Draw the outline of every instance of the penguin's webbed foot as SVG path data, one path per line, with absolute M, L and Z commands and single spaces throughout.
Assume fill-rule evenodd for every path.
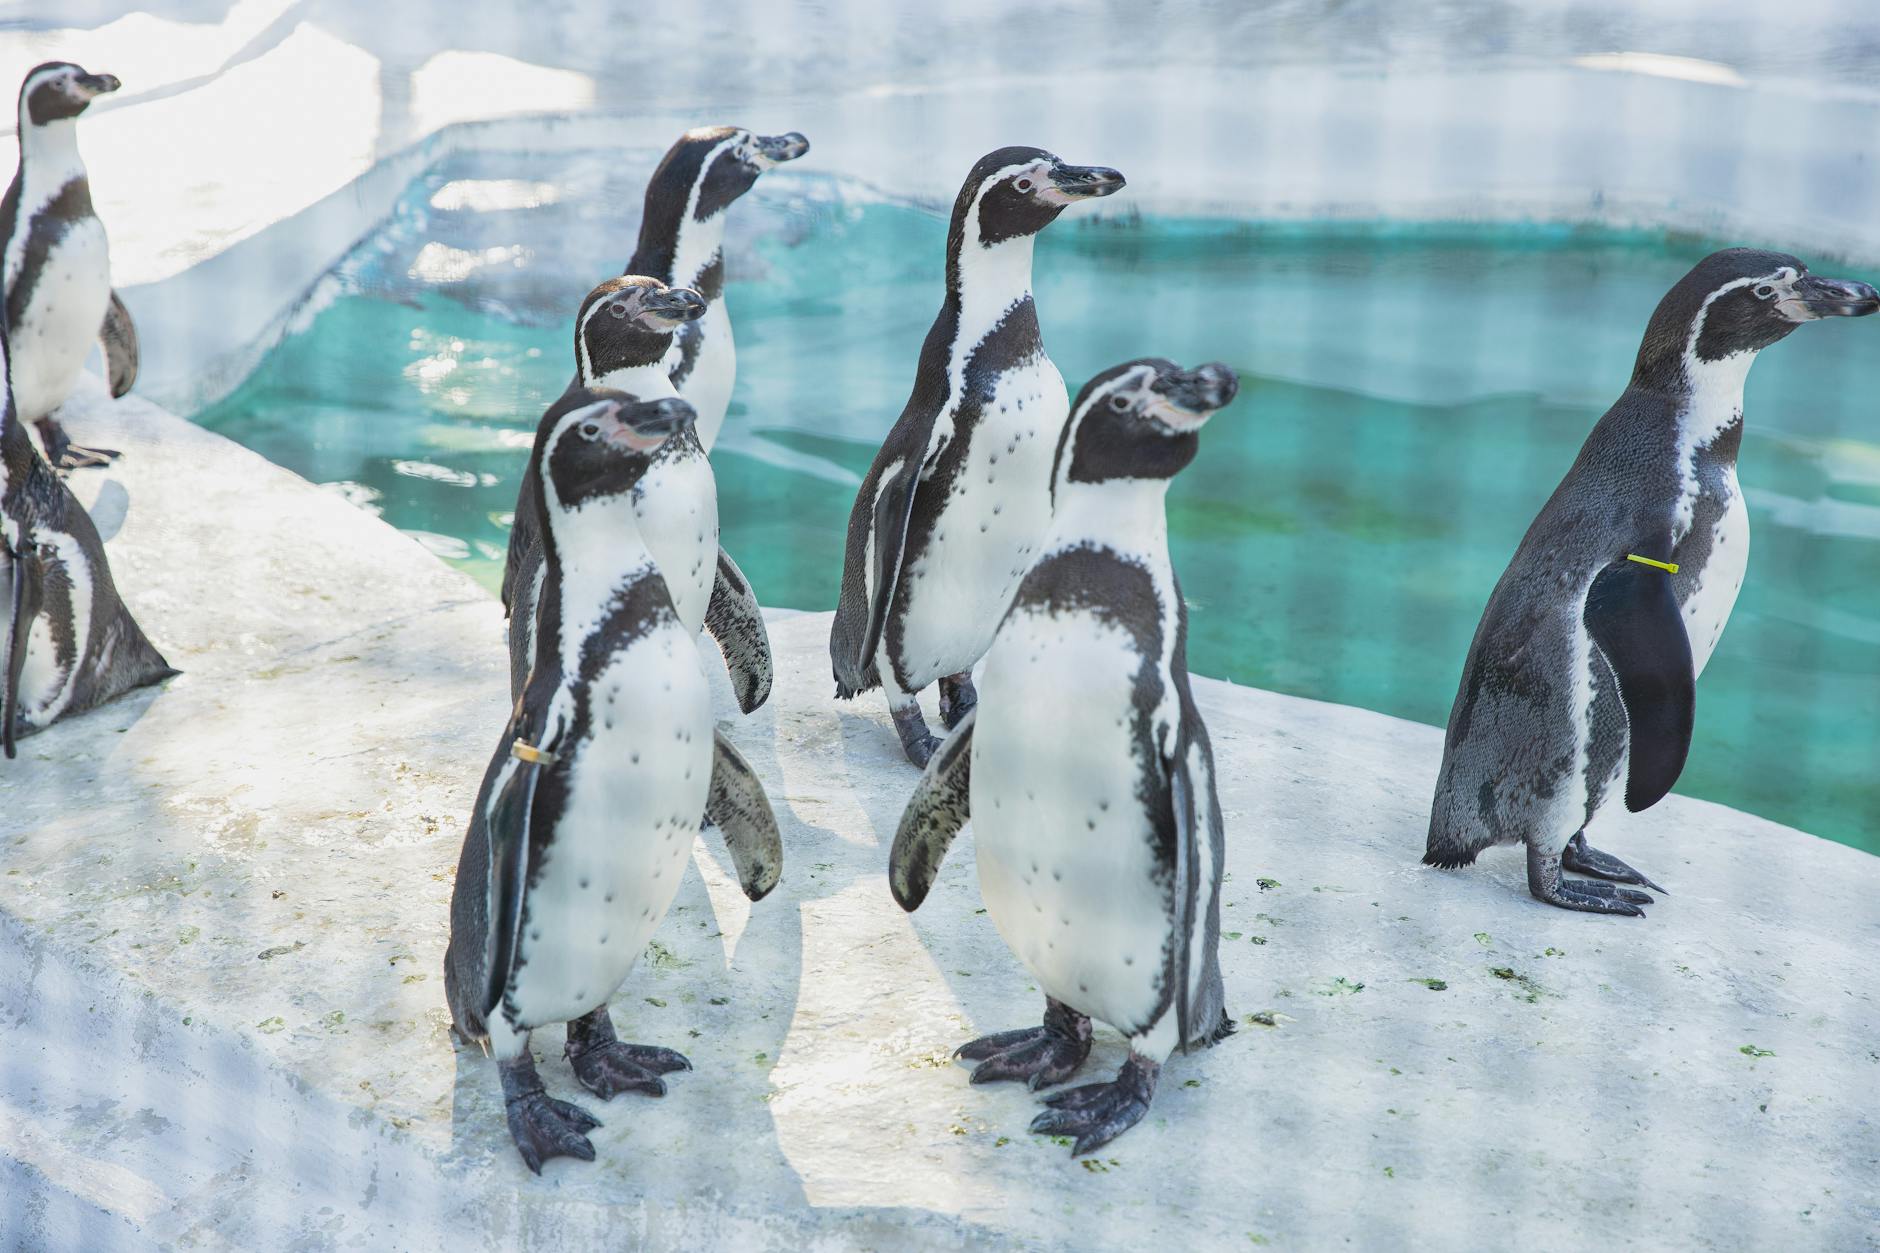
M 976 706 L 978 700 L 970 669 L 944 678 L 939 681 L 940 709 L 943 726 L 950 731 Z
M 595 1151 L 585 1133 L 603 1125 L 579 1106 L 548 1097 L 534 1067 L 533 1060 L 526 1051 L 517 1058 L 498 1064 L 505 1096 L 505 1113 L 511 1137 L 526 1166 L 539 1176 L 543 1162 L 560 1155 L 587 1161 L 595 1160 Z
M 639 1046 L 616 1041 L 570 1058 L 577 1079 L 590 1091 L 603 1100 L 609 1100 L 623 1092 L 637 1092 L 656 1097 L 664 1096 L 666 1087 L 661 1075 L 675 1071 L 692 1069 L 689 1061 L 673 1051 L 653 1046 Z
M 1159 1072 L 1160 1064 L 1132 1054 L 1112 1082 L 1087 1084 L 1060 1092 L 1045 1099 L 1047 1109 L 1035 1117 L 1029 1129 L 1035 1134 L 1076 1137 L 1071 1151 L 1074 1158 L 1101 1147 L 1140 1121 L 1148 1112 Z
M 1091 1046 L 1092 1026 L 1089 1018 L 1060 1003 L 1048 1000 L 1044 1022 L 1042 1026 L 995 1033 L 964 1044 L 954 1053 L 957 1059 L 978 1062 L 969 1080 L 975 1084 L 1008 1080 L 1024 1080 L 1033 1091 L 1067 1081 L 1087 1059 Z
M 37 423 L 49 462 L 56 468 L 62 470 L 102 467 L 121 456 L 118 450 L 84 447 L 73 442 L 60 423 L 50 418 L 43 418 Z
M 565 1051 L 578 1080 L 590 1091 L 605 1101 L 623 1092 L 638 1092 L 655 1097 L 664 1096 L 666 1088 L 661 1075 L 693 1068 L 687 1058 L 675 1051 L 657 1046 L 629 1044 L 618 1039 L 605 1005 L 569 1023 Z
M 1561 866 L 1565 869 L 1621 884 L 1635 884 L 1668 896 L 1666 890 L 1620 859 L 1592 847 L 1585 842 L 1584 832 L 1579 832 L 1570 840 L 1561 855 Z M 1651 903 L 1650 898 L 1640 903 Z
M 934 752 L 940 747 L 940 740 L 930 733 L 919 707 L 910 699 L 906 706 L 898 708 L 891 707 L 891 713 L 906 756 L 911 763 L 923 771 Z
M 1584 912 L 1644 917 L 1642 906 L 1656 903 L 1650 895 L 1606 882 L 1566 879 L 1561 874 L 1563 858 L 1557 855 L 1542 853 L 1530 846 L 1528 852 L 1528 876 L 1530 891 L 1535 898 L 1562 908 Z
M 104 467 L 120 457 L 121 453 L 116 450 L 86 447 L 73 444 L 68 444 L 58 462 L 58 468 L 65 470 Z

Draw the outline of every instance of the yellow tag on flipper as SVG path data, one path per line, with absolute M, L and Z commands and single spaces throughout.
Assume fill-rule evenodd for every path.
M 1661 561 L 1635 554 L 1627 554 L 1626 560 L 1660 569 L 1672 574 L 1676 574 L 1680 567 L 1675 563 Z
M 553 764 L 557 759 L 557 755 L 551 751 L 544 750 L 528 744 L 518 737 L 512 742 L 511 752 L 514 757 L 531 764 Z

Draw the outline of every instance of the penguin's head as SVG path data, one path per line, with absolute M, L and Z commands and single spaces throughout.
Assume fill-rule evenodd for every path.
M 666 441 L 695 421 L 692 405 L 676 396 L 644 401 L 617 390 L 571 388 L 544 417 L 537 434 L 537 462 L 546 481 L 543 499 L 569 512 L 595 499 L 629 493 L 636 489 L 654 455 Z
M 1645 376 L 1666 372 L 1689 374 L 1692 369 L 1759 351 L 1787 336 L 1800 324 L 1825 318 L 1866 316 L 1880 310 L 1880 293 L 1866 283 L 1813 276 L 1798 258 L 1784 253 L 1734 247 L 1704 257 L 1662 300 L 1653 316 L 1640 352 L 1638 373 Z
M 619 369 L 654 364 L 663 358 L 675 329 L 702 316 L 707 306 L 703 297 L 691 289 L 670 287 L 656 279 L 635 274 L 607 280 L 593 289 L 584 300 L 576 320 L 577 360 L 585 379 L 591 381 Z
M 690 208 L 693 221 L 706 221 L 722 212 L 754 185 L 760 175 L 777 165 L 797 159 L 809 150 L 809 141 L 798 132 L 762 136 L 735 126 L 697 128 L 685 133 L 666 154 L 649 185 L 649 193 L 660 187 L 681 201 L 698 188 Z
M 1054 489 L 1058 482 L 1102 482 L 1117 479 L 1169 479 L 1186 466 L 1197 452 L 1199 430 L 1216 412 L 1231 403 L 1239 390 L 1236 372 L 1222 363 L 1208 363 L 1186 370 L 1165 359 L 1140 359 L 1109 368 L 1090 380 L 1079 393 L 1059 441 L 1053 475 Z
M 1002 148 L 984 156 L 973 166 L 956 199 L 952 217 L 954 253 L 971 237 L 983 248 L 1040 232 L 1071 204 L 1112 194 L 1126 185 L 1123 174 L 1108 167 L 1067 165 L 1048 151 L 1033 147 L 1017 146 Z
M 95 97 L 117 91 L 121 85 L 120 80 L 110 74 L 89 74 L 80 66 L 67 62 L 48 62 L 35 67 L 25 77 L 20 90 L 19 109 L 22 125 L 43 126 L 59 120 L 74 118 L 84 111 Z

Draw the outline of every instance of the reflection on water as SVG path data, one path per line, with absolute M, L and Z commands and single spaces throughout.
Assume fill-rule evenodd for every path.
M 1201 455 L 1169 497 L 1175 559 L 1191 604 L 1191 663 L 1198 672 L 1441 724 L 1487 592 L 1592 423 L 1622 388 L 1641 329 L 1658 297 L 1709 245 L 1700 241 L 1543 228 L 1284 226 L 1137 219 L 1122 203 L 1106 217 L 1068 215 L 1039 241 L 1036 290 L 1047 344 L 1073 389 L 1093 372 L 1134 355 L 1226 360 L 1244 371 L 1241 399 L 1207 429 Z M 478 155 L 449 161 L 413 187 L 390 224 L 342 265 L 342 294 L 201 420 L 382 516 L 493 588 L 499 578 L 516 484 L 538 416 L 571 374 L 573 308 L 629 254 L 646 167 L 593 156 Z M 1765 355 L 1750 378 L 1741 469 L 1756 532 L 1750 580 L 1699 691 L 1699 731 L 1681 788 L 1880 852 L 1880 425 L 1871 402 L 1880 347 L 1871 324 L 1836 322 L 1807 327 Z M 907 396 L 917 351 L 938 302 L 944 222 L 929 212 L 854 196 L 825 179 L 789 172 L 770 175 L 734 215 L 729 263 L 741 382 L 715 461 L 726 541 L 768 605 L 833 606 L 852 489 Z

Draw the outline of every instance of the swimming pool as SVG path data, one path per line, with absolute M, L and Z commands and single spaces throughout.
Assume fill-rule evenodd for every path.
M 1625 379 L 1645 321 L 1662 292 L 1715 242 L 1674 235 L 1531 227 L 1257 223 L 1137 217 L 1124 196 L 1104 215 L 1068 213 L 1037 245 L 1036 288 L 1046 343 L 1070 385 L 1128 356 L 1222 359 L 1242 370 L 1242 398 L 1207 429 L 1200 458 L 1170 492 L 1174 558 L 1191 606 L 1190 664 L 1198 673 L 1442 724 L 1480 608 L 1527 525 Z M 197 419 L 383 516 L 492 588 L 500 577 L 509 513 L 536 419 L 572 372 L 570 317 L 582 294 L 629 256 L 648 162 L 598 154 L 483 153 L 449 158 L 413 184 L 386 225 L 353 250 L 287 337 L 242 386 Z M 1750 578 L 1700 689 L 1698 731 L 1681 789 L 1880 853 L 1880 420 L 1871 401 L 1880 356 L 1868 325 L 1835 322 L 1809 328 L 1768 352 L 1750 377 L 1741 471 L 1756 531 Z M 728 295 L 738 336 L 740 387 L 715 456 L 724 538 L 765 604 L 833 608 L 852 491 L 908 394 L 916 353 L 938 303 L 944 219 L 833 179 L 789 170 L 768 176 L 732 215 Z

